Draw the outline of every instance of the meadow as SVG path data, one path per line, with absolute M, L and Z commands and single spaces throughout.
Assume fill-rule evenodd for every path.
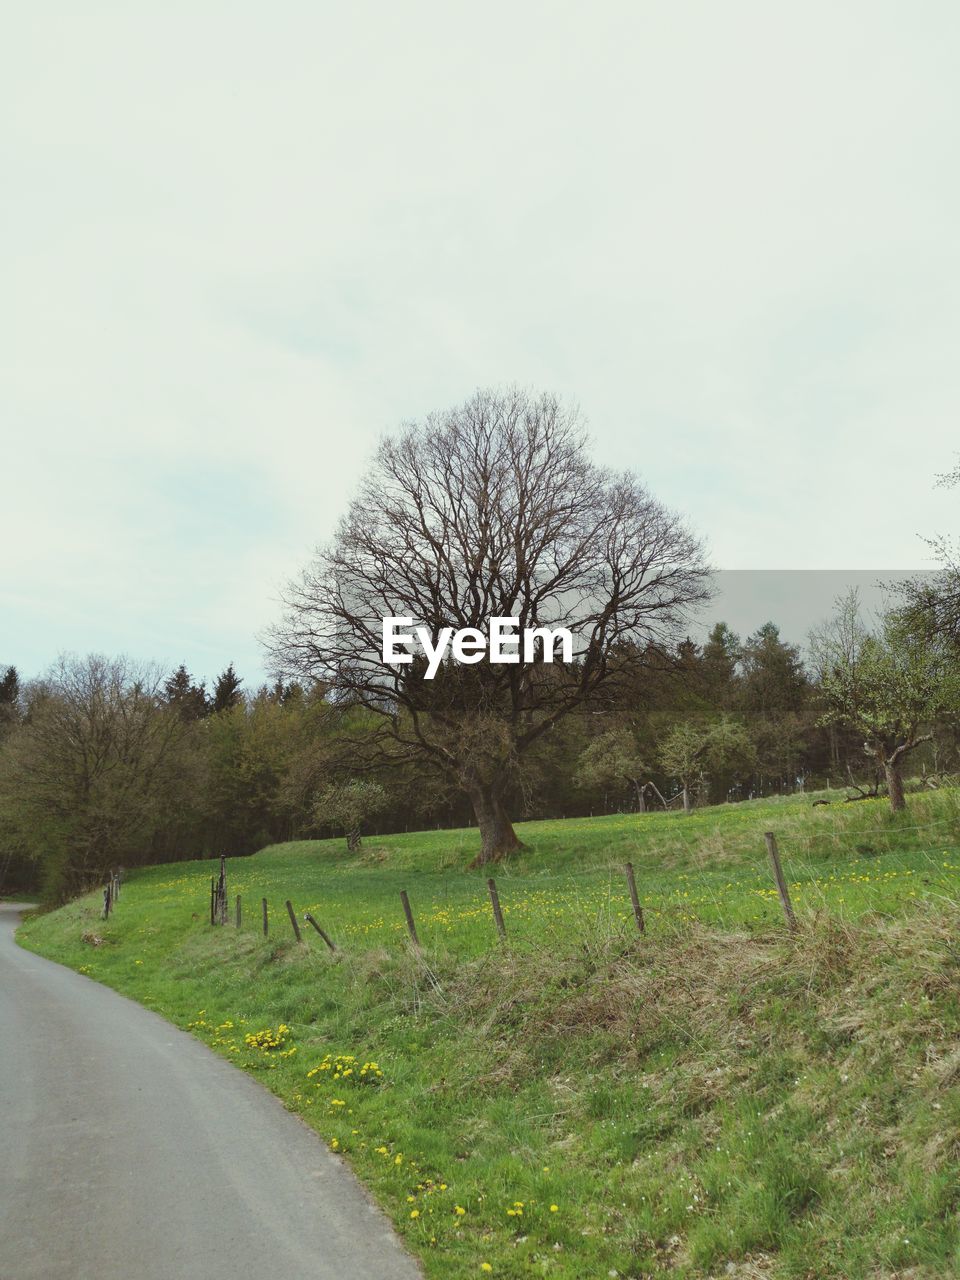
M 960 1266 L 960 793 L 948 789 L 911 795 L 907 812 L 892 816 L 883 800 L 843 804 L 839 796 L 797 797 L 696 810 L 520 824 L 524 853 L 495 868 L 508 938 L 498 943 L 483 874 L 467 870 L 478 840 L 472 829 L 368 838 L 355 855 L 340 841 L 296 841 L 228 862 L 231 925 L 209 924 L 210 862 L 170 864 L 131 874 L 112 918 L 101 922 L 97 894 L 26 921 L 19 941 L 147 1004 L 259 1077 L 352 1163 L 432 1277 L 532 1276 L 940 1277 Z M 775 832 L 801 928 L 786 930 L 762 838 Z M 297 945 L 284 906 L 314 915 L 338 947 L 333 954 L 307 925 Z M 621 868 L 632 860 L 648 930 L 637 933 Z M 423 951 L 409 946 L 399 894 L 409 892 Z M 270 904 L 270 936 L 259 929 L 262 897 Z M 243 899 L 243 928 L 232 925 L 236 894 Z

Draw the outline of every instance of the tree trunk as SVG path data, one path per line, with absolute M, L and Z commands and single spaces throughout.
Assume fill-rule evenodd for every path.
M 648 786 L 659 800 L 664 810 L 668 810 L 670 802 L 669 803 L 652 780 L 649 780 L 644 786 L 644 791 Z
M 683 787 L 682 798 L 683 796 L 683 806 L 685 814 L 689 814 L 692 808 L 689 787 L 685 784 Z
M 474 868 L 498 861 L 523 847 L 514 830 L 511 822 L 503 807 L 496 787 L 489 784 L 477 784 L 468 790 L 476 818 L 481 839 L 481 849 L 471 864 Z
M 641 784 L 638 779 L 634 779 L 633 781 L 637 793 L 638 807 L 638 812 L 646 812 L 645 788 Z
M 898 812 L 906 808 L 901 769 L 899 758 L 896 761 L 884 761 L 884 771 L 892 812 Z
M 360 850 L 362 845 L 360 828 L 346 831 L 346 839 L 348 851 L 352 852 L 356 852 Z

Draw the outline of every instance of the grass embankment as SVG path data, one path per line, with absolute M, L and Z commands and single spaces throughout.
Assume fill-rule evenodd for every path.
M 671 814 L 530 823 L 520 831 L 530 849 L 497 873 L 510 944 L 497 945 L 483 877 L 463 870 L 475 850 L 475 832 L 432 832 L 370 839 L 356 857 L 332 841 L 277 846 L 229 865 L 230 893 L 244 896 L 244 928 L 211 929 L 208 922 L 210 862 L 153 868 L 131 877 L 112 920 L 100 923 L 95 895 L 25 924 L 20 940 L 150 1005 L 259 1076 L 353 1163 L 433 1278 L 545 1275 L 570 1280 L 610 1276 L 943 1277 L 960 1269 L 960 794 L 948 791 L 911 797 L 910 812 L 893 818 L 882 801 L 813 808 L 809 798 Z M 776 831 L 802 926 L 794 939 L 783 928 L 761 837 Z M 316 915 L 341 948 L 332 956 L 309 927 L 297 947 L 283 907 L 285 898 Z M 619 867 L 632 859 L 650 927 L 638 939 Z M 398 889 L 409 890 L 424 950 L 418 957 L 407 946 Z M 258 933 L 260 897 L 271 903 L 271 936 Z M 269 1027 L 266 1048 L 246 1040 Z

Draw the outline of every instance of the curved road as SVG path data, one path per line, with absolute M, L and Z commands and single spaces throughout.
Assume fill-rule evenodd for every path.
M 81 975 L 18 948 L 14 941 L 17 907 L 0 902 L 0 1279 L 15 1280 L 237 1280 L 245 1275 L 274 1275 L 290 1280 L 414 1280 L 421 1274 L 352 1175 L 315 1135 L 256 1082 L 153 1013 Z

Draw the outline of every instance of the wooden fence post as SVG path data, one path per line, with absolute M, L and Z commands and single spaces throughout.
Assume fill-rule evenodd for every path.
M 214 877 L 211 877 L 210 902 L 210 924 L 215 925 L 216 900 L 216 890 Z
M 419 950 L 420 945 L 407 893 L 405 890 L 401 890 L 400 895 L 406 919 L 407 925 L 414 947 Z
M 301 934 L 294 910 L 290 901 L 288 899 L 285 904 L 297 942 L 301 942 Z
M 764 836 L 785 918 L 791 930 L 797 930 L 797 922 L 790 898 L 788 888 L 782 871 L 776 839 L 774 833 L 766 832 Z
M 645 925 L 643 911 L 639 901 L 632 863 L 628 862 L 624 868 L 634 914 L 638 930 L 642 935 L 645 931 Z
M 224 854 L 220 854 L 220 873 L 218 887 L 219 923 L 225 926 L 227 922 L 228 912 L 228 904 L 226 880 L 226 859 Z
M 104 920 L 108 919 L 110 907 L 109 888 L 104 886 L 103 895 L 103 900 L 102 917 Z
M 337 948 L 325 931 L 321 927 L 311 913 L 306 913 L 305 918 L 318 933 L 331 951 L 336 951 Z
M 494 878 L 488 878 L 488 888 L 492 906 L 496 926 L 501 940 L 506 940 L 506 929 L 497 889 Z
M 262 926 L 264 938 L 268 936 L 268 909 L 267 898 L 262 898 Z
M 236 895 L 235 920 L 235 925 L 237 929 L 241 929 L 242 916 L 241 895 Z

